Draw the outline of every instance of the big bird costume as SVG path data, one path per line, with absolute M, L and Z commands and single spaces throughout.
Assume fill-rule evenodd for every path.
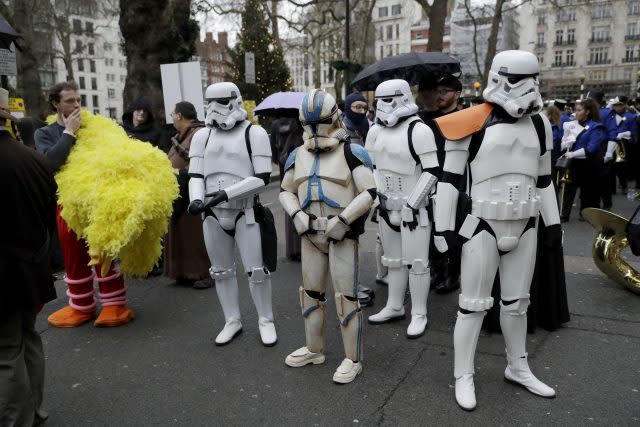
M 76 133 L 76 142 L 55 178 L 58 185 L 58 226 L 66 268 L 65 281 L 68 285 L 69 305 L 53 313 L 47 320 L 55 327 L 75 327 L 95 318 L 97 305 L 94 296 L 94 279 L 98 282 L 99 294 L 102 310 L 95 322 L 95 326 L 117 326 L 128 322 L 134 318 L 133 311 L 126 307 L 126 291 L 123 275 L 144 275 L 152 269 L 161 253 L 161 238 L 166 232 L 173 201 L 178 195 L 177 183 L 169 161 L 164 153 L 150 145 L 129 137 L 116 121 L 81 110 L 82 125 Z M 47 121 L 55 127 L 56 116 L 51 116 Z M 120 258 L 119 270 L 112 262 Z

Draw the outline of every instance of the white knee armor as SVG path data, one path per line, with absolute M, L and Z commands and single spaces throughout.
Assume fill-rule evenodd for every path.
M 501 326 L 505 340 L 508 364 L 504 377 L 523 386 L 533 393 L 551 398 L 555 391 L 536 379 L 530 371 L 526 360 L 526 312 L 529 301 L 529 288 L 535 264 L 536 244 L 536 217 L 541 212 L 547 225 L 559 228 L 559 215 L 551 180 L 550 151 L 552 147 L 551 125 L 543 115 L 531 116 L 542 107 L 537 83 L 538 65 L 534 54 L 522 51 L 504 51 L 494 57 L 485 97 L 490 103 L 439 118 L 435 121 L 447 140 L 443 178 L 438 187 L 435 213 L 436 233 L 434 241 L 438 250 L 445 252 L 458 238 L 463 240 L 460 307 L 454 333 L 456 398 L 460 406 L 472 410 L 476 404 L 473 380 L 473 358 L 485 310 L 492 306 L 491 290 L 496 270 L 500 271 L 501 297 Z M 468 166 L 470 173 L 471 208 L 459 230 L 454 229 L 458 195 L 456 184 Z
M 369 323 L 376 324 L 404 317 L 403 301 L 408 280 L 412 298 L 412 320 L 407 330 L 407 337 L 414 338 L 423 335 L 427 322 L 427 301 L 430 279 L 428 264 L 428 244 L 431 228 L 427 210 L 430 196 L 436 184 L 435 172 L 438 166 L 435 140 L 431 129 L 415 116 L 417 110 L 408 83 L 403 80 L 391 80 L 380 84 L 376 90 L 379 126 L 372 128 L 367 136 L 366 147 L 371 154 L 375 165 L 375 177 L 380 200 L 379 233 L 384 251 L 381 263 L 388 268 L 387 278 L 389 293 L 387 304 L 379 313 L 369 317 Z
M 251 294 L 258 312 L 260 336 L 264 345 L 270 346 L 276 343 L 277 337 L 273 321 L 270 275 L 263 265 L 260 241 L 260 227 L 255 220 L 253 209 L 255 195 L 263 191 L 268 183 L 271 170 L 271 152 L 268 136 L 264 129 L 245 120 L 246 114 L 242 107 L 242 98 L 236 84 L 224 82 L 208 86 L 205 97 L 209 101 L 206 120 L 208 127 L 200 130 L 194 135 L 190 150 L 189 184 L 190 200 L 189 212 L 203 212 L 205 241 L 212 265 L 211 276 L 215 279 L 217 292 L 225 317 L 225 326 L 216 339 L 216 344 L 223 345 L 231 341 L 242 329 L 235 272 L 234 247 L 238 246 L 245 270 L 250 276 L 249 282 Z
M 288 366 L 295 367 L 324 362 L 324 334 L 325 294 L 327 277 L 330 272 L 335 292 L 335 298 L 346 357 L 336 371 L 333 378 L 336 383 L 352 382 L 362 369 L 362 315 L 357 298 L 358 237 L 364 230 L 364 222 L 375 197 L 375 182 L 373 177 L 371 160 L 366 152 L 360 145 L 346 143 L 346 134 L 339 120 L 339 111 L 333 97 L 320 90 L 313 90 L 305 96 L 300 109 L 300 119 L 304 127 L 304 145 L 292 152 L 285 165 L 285 173 L 281 186 L 280 201 L 285 211 L 292 217 L 297 231 L 302 237 L 302 266 L 303 286 L 300 290 L 300 304 L 305 324 L 306 345 L 287 356 L 285 362 Z

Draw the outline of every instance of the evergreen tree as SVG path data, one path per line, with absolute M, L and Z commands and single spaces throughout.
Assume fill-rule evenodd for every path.
M 291 87 L 291 81 L 289 71 L 278 43 L 274 43 L 273 37 L 269 30 L 269 23 L 262 0 L 246 0 L 244 10 L 242 14 L 242 26 L 236 46 L 230 51 L 231 61 L 229 79 L 237 84 L 245 100 L 254 100 L 260 103 L 267 95 L 280 91 L 288 91 Z M 245 52 L 253 52 L 255 59 L 255 76 L 256 84 L 245 84 Z

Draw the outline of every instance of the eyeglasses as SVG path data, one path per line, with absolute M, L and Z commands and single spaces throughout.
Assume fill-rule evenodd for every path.
M 366 112 L 367 110 L 367 106 L 363 104 L 352 104 L 351 106 L 351 110 L 354 111 Z

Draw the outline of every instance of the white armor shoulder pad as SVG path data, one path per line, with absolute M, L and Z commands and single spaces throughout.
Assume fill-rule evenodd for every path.
M 192 139 L 189 151 L 189 158 L 198 157 L 204 157 L 205 149 L 210 133 L 211 133 L 211 129 L 206 127 L 198 130 L 194 135 Z
M 271 148 L 270 144 L 269 137 L 265 129 L 258 125 L 252 125 L 249 131 L 249 139 L 253 156 L 266 156 L 271 157 Z
M 437 149 L 433 132 L 429 127 L 429 126 L 421 122 L 414 124 L 413 133 L 411 139 L 413 146 L 414 152 L 418 155 L 425 154 L 431 152 L 435 152 Z

